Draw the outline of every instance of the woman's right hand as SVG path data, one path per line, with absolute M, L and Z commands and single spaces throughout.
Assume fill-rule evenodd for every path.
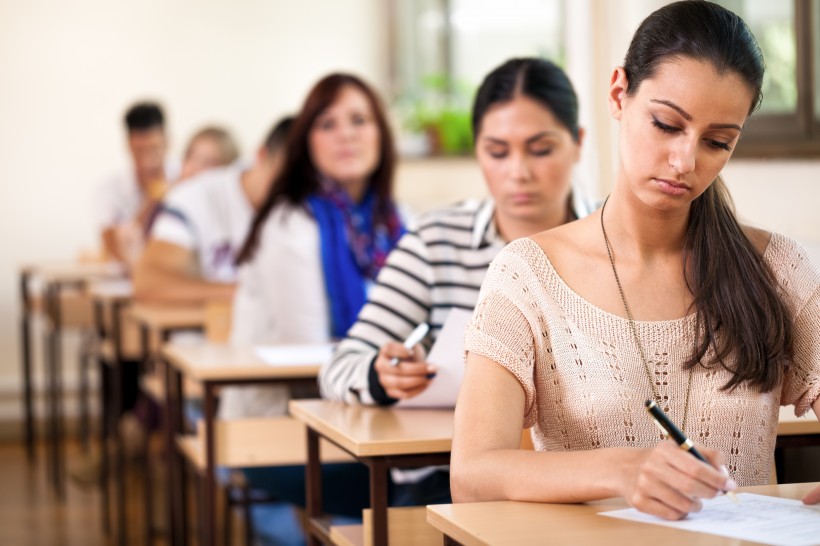
M 415 346 L 411 352 L 402 344 L 397 342 L 389 342 L 381 347 L 375 363 L 375 367 L 379 380 L 387 395 L 400 400 L 414 397 L 426 389 L 436 372 L 436 368 L 424 361 L 426 356 L 422 345 Z M 394 357 L 399 359 L 399 365 L 392 366 L 390 362 Z
M 724 492 L 733 490 L 738 486 L 729 476 L 723 464 L 722 456 L 716 451 L 700 446 L 696 449 L 713 465 L 707 465 L 682 449 L 673 441 L 667 440 L 652 448 L 632 451 L 632 456 L 622 479 L 622 495 L 629 504 L 640 511 L 670 520 L 679 520 L 691 512 L 697 512 L 702 508 L 701 499 L 714 497 Z

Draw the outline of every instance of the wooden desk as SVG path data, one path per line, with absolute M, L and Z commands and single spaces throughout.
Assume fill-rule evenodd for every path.
M 800 418 L 795 417 L 793 406 L 780 407 L 778 431 L 774 455 L 776 474 L 782 479 L 785 475 L 786 469 L 784 449 L 806 447 L 820 447 L 820 422 L 812 410 Z
M 571 505 L 528 503 L 508 501 L 497 502 L 432 505 L 427 507 L 427 522 L 445 534 L 445 545 L 482 546 L 519 546 L 559 544 L 598 544 L 638 546 L 656 546 L 660 544 L 681 544 L 705 546 L 738 546 L 742 544 L 757 544 L 716 536 L 598 516 L 596 513 L 627 507 L 621 498 L 596 503 Z M 739 489 L 744 492 L 799 499 L 819 483 L 751 487 Z
M 290 413 L 308 426 L 308 461 L 306 473 L 308 528 L 310 533 L 309 544 L 316 546 L 321 542 L 332 543 L 329 529 L 323 517 L 321 493 L 321 472 L 319 450 L 319 439 L 325 438 L 352 455 L 370 469 L 370 503 L 372 511 L 372 545 L 387 545 L 388 527 L 387 515 L 388 495 L 388 472 L 390 468 L 412 468 L 432 465 L 449 464 L 453 426 L 453 411 L 368 407 L 321 400 L 292 400 L 290 404 Z
M 53 488 L 61 500 L 65 498 L 65 458 L 62 452 L 63 423 L 62 400 L 62 362 L 61 345 L 64 311 L 61 306 L 64 288 L 73 288 L 82 292 L 88 282 L 95 279 L 121 277 L 125 273 L 120 264 L 108 262 L 102 263 L 52 262 L 22 266 L 19 273 L 22 314 L 21 319 L 21 344 L 24 390 L 24 431 L 29 461 L 35 461 L 35 441 L 32 393 L 32 372 L 30 328 L 30 321 L 34 305 L 29 288 L 32 280 L 40 280 L 43 284 L 43 311 L 47 324 L 44 356 L 47 381 L 47 426 L 49 469 Z
M 216 443 L 216 391 L 219 386 L 250 384 L 315 382 L 321 364 L 293 366 L 270 366 L 260 359 L 252 347 L 236 347 L 225 344 L 206 343 L 198 345 L 170 344 L 163 345 L 161 352 L 162 359 L 167 363 L 165 384 L 167 412 L 165 440 L 169 455 L 169 499 L 172 499 L 170 517 L 173 544 L 186 544 L 185 516 L 186 512 L 184 475 L 176 448 L 176 438 L 182 431 L 183 424 L 182 407 L 182 375 L 202 383 L 203 395 L 204 468 L 200 518 L 202 523 L 200 545 L 209 546 L 214 545 L 216 534 L 216 480 L 215 473 L 217 464 Z

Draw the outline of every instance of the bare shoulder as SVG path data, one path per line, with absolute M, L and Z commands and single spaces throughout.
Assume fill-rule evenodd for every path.
M 539 245 L 556 270 L 561 274 L 575 269 L 578 264 L 586 263 L 589 258 L 599 253 L 602 247 L 600 239 L 599 216 L 597 212 L 587 217 L 531 236 L 532 240 Z
M 766 230 L 744 225 L 741 227 L 745 235 L 755 248 L 760 255 L 764 254 L 768 246 L 772 236 L 772 233 Z

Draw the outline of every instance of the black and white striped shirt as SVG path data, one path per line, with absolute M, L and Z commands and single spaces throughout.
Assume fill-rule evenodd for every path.
M 352 403 L 385 404 L 394 402 L 383 390 L 372 367 L 381 346 L 390 341 L 402 342 L 419 323 L 426 322 L 432 327 L 423 343 L 428 351 L 441 329 L 450 310 L 455 307 L 472 311 L 478 298 L 480 288 L 490 263 L 507 243 L 500 237 L 493 221 L 494 203 L 490 200 L 467 201 L 422 215 L 418 220 L 416 228 L 405 235 L 390 254 L 355 323 L 337 349 L 333 359 L 320 371 L 319 384 L 323 397 Z M 577 217 L 585 216 L 592 209 L 576 198 L 572 204 Z

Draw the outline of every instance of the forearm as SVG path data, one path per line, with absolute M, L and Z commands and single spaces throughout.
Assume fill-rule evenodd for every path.
M 453 500 L 457 502 L 480 502 L 500 500 L 509 500 L 533 502 L 578 503 L 622 495 L 619 480 L 625 467 L 630 464 L 632 450 L 625 448 L 611 448 L 591 451 L 557 452 L 545 452 L 514 449 L 503 449 L 466 453 L 457 456 L 454 450 L 451 468 L 451 484 Z
M 235 288 L 233 284 L 210 282 L 197 277 L 176 272 L 141 266 L 135 271 L 134 280 L 134 292 L 135 300 L 143 302 L 189 305 L 196 304 L 203 304 L 209 301 L 227 301 L 231 299 Z
M 368 377 L 370 364 L 377 354 L 373 349 L 358 340 L 350 339 L 345 339 L 339 346 L 332 360 L 321 368 L 318 380 L 322 397 L 327 399 L 343 401 L 347 403 L 373 403 L 368 391 Z

